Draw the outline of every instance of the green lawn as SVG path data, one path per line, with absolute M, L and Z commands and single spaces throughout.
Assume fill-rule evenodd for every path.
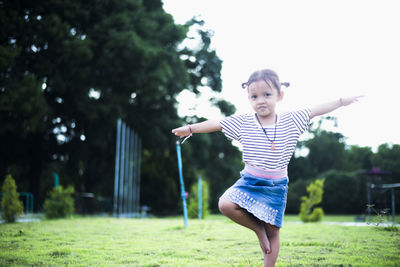
M 46 220 L 39 222 L 8 224 L 0 224 L 0 266 L 27 266 L 48 265 L 57 266 L 61 265 L 76 266 L 262 266 L 262 256 L 255 234 L 248 230 L 231 222 L 225 217 L 214 215 L 205 220 L 190 220 L 188 229 L 183 228 L 183 219 L 179 217 L 157 219 L 122 219 L 89 217 L 58 220 Z M 281 232 L 281 250 L 276 266 L 400 266 L 400 230 L 396 227 L 381 227 L 371 226 L 355 227 L 317 223 L 303 224 L 298 221 L 296 216 L 287 216 Z M 340 215 L 341 221 L 352 221 L 353 217 L 346 216 L 347 220 Z M 326 221 L 335 221 L 333 216 L 326 216 Z

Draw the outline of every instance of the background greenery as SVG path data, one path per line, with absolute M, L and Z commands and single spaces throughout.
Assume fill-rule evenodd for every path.
M 0 145 L 0 183 L 7 174 L 14 175 L 19 191 L 32 192 L 35 198 L 35 211 L 41 211 L 46 194 L 54 187 L 52 173 L 59 173 L 61 185 L 74 185 L 77 198 L 84 192 L 94 193 L 98 204 L 96 211 L 111 211 L 114 164 L 116 120 L 120 117 L 139 133 L 143 141 L 140 203 L 151 207 L 151 212 L 159 215 L 180 213 L 179 189 L 174 136 L 170 132 L 174 127 L 203 120 L 197 117 L 178 118 L 176 96 L 185 89 L 198 94 L 200 86 L 205 86 L 216 92 L 221 92 L 221 61 L 211 45 L 212 32 L 204 29 L 203 22 L 195 18 L 183 25 L 176 25 L 171 15 L 165 12 L 160 0 L 139 0 L 37 1 L 7 0 L 0 2 Z M 389 183 L 398 180 L 400 173 L 400 145 L 382 144 L 375 153 L 368 147 L 348 146 L 340 133 L 325 131 L 316 124 L 311 129 L 311 138 L 300 143 L 298 147 L 308 149 L 308 156 L 294 157 L 289 167 L 290 181 L 287 212 L 297 214 L 301 196 L 305 195 L 306 186 L 310 181 L 319 177 L 326 177 L 323 205 L 325 212 L 354 213 L 365 213 L 366 182 Z M 195 135 L 183 148 L 184 176 L 187 189 L 197 181 L 198 172 L 208 181 L 210 186 L 210 208 L 217 213 L 217 199 L 238 177 L 243 165 L 240 152 L 220 132 L 206 135 Z M 223 100 L 214 98 L 209 101 L 219 108 L 224 115 L 235 113 L 235 107 Z M 374 166 L 393 173 L 390 177 L 371 177 L 360 174 L 360 170 L 370 170 Z M 381 208 L 390 205 L 390 196 L 383 192 L 373 195 L 373 201 Z M 195 41 L 196 45 L 186 46 L 185 40 Z M 78 205 L 77 212 L 83 211 Z

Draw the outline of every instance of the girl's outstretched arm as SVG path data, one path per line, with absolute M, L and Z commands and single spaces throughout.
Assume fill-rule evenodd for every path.
M 184 126 L 177 128 L 173 129 L 172 132 L 173 133 L 181 138 L 187 136 L 191 135 L 193 133 L 208 133 L 222 130 L 222 128 L 219 122 L 211 120 L 207 120 L 202 122 Z
M 351 104 L 359 100 L 362 96 L 353 96 L 351 97 L 343 98 L 315 106 L 316 107 L 311 108 L 311 112 L 310 119 L 314 117 L 322 115 L 330 112 L 342 106 L 346 106 Z

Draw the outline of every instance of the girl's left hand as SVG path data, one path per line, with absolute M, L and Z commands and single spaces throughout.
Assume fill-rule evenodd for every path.
M 365 96 L 353 96 L 351 97 L 341 98 L 341 104 L 344 106 L 346 106 L 356 102 L 359 101 L 360 97 L 361 98 Z
M 176 128 L 172 130 L 172 133 L 181 138 L 186 137 L 184 136 L 189 136 L 191 133 L 189 126 L 181 126 L 183 127 Z

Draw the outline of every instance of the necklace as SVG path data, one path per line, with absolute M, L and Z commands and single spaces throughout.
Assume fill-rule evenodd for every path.
M 274 136 L 273 140 L 270 140 L 266 131 L 262 125 L 259 119 L 257 114 L 255 114 L 256 118 L 262 129 L 268 140 L 269 141 L 271 142 L 271 150 L 276 150 L 276 147 L 274 142 L 275 142 L 276 135 L 277 119 L 277 114 L 275 117 L 275 123 Z

